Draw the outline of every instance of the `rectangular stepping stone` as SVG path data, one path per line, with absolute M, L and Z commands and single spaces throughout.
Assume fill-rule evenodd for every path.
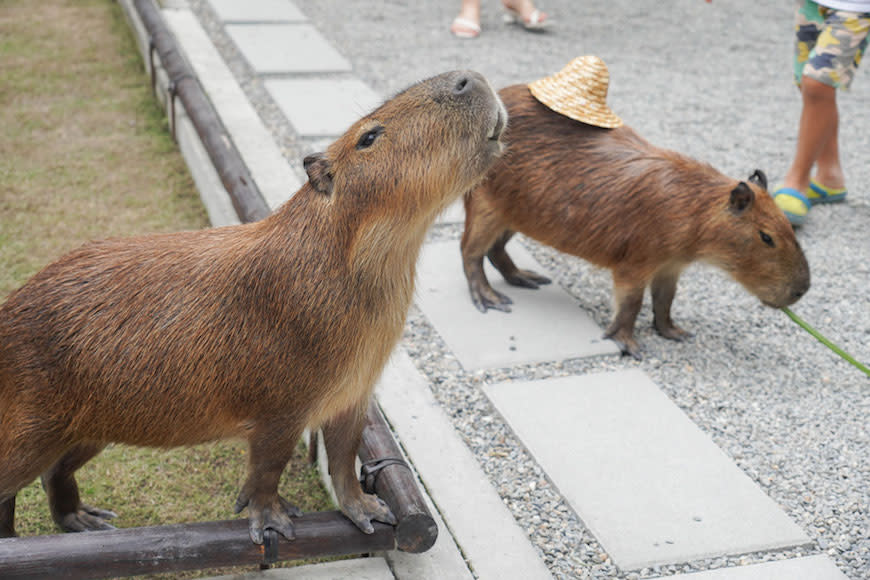
M 314 26 L 307 24 L 230 24 L 225 27 L 227 32 L 256 73 L 263 74 L 329 72 L 351 72 L 351 65 L 340 53 L 333 48 Z
M 827 557 L 822 555 L 812 556 L 737 567 L 719 569 L 687 574 L 677 574 L 669 577 L 685 580 L 848 580 L 847 576 Z
M 574 299 L 556 284 L 546 285 L 537 290 L 513 287 L 504 282 L 500 274 L 487 262 L 485 266 L 488 278 L 494 289 L 508 295 L 514 301 L 511 314 L 498 311 L 479 312 L 471 302 L 461 262 L 460 244 L 457 240 L 425 244 L 418 264 L 417 303 L 466 370 L 474 370 L 606 354 L 616 354 L 620 351 L 613 342 L 601 338 L 603 331 L 581 309 Z M 508 248 L 517 266 L 549 275 L 517 241 L 510 241 Z
M 219 19 L 225 22 L 299 22 L 307 19 L 290 0 L 210 0 L 211 5 L 217 14 Z
M 483 387 L 486 394 L 617 565 L 624 570 L 808 544 L 810 538 L 686 416 L 642 371 L 631 370 L 528 382 L 503 383 Z
M 265 86 L 296 131 L 304 137 L 333 137 L 341 135 L 359 118 L 369 113 L 383 102 L 381 97 L 372 91 L 367 85 L 356 79 L 273 79 L 265 81 Z

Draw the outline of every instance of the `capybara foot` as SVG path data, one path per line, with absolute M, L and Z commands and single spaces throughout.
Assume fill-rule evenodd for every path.
M 671 323 L 665 324 L 660 324 L 656 322 L 654 326 L 659 335 L 670 340 L 681 341 L 691 338 L 693 334 Z
M 504 312 L 510 312 L 512 301 L 509 297 L 498 292 L 493 289 L 488 285 L 479 285 L 473 284 L 470 288 L 470 292 L 472 301 L 475 306 L 480 312 L 484 313 L 490 308 Z
M 386 503 L 375 495 L 371 494 L 363 494 L 357 499 L 346 502 L 342 506 L 342 512 L 361 530 L 368 535 L 374 533 L 374 528 L 371 522 L 378 521 L 392 525 L 396 525 L 398 521 Z
M 56 514 L 55 518 L 58 525 L 64 532 L 82 532 L 106 530 L 117 529 L 105 520 L 117 518 L 117 514 L 111 511 L 93 507 L 81 503 L 76 511 L 64 514 Z
M 295 533 L 291 518 L 302 516 L 302 510 L 276 494 L 270 498 L 257 499 L 256 497 L 246 498 L 241 494 L 235 505 L 235 512 L 239 513 L 247 506 L 249 514 L 249 533 L 252 540 L 255 544 L 264 544 L 264 533 L 265 529 L 271 529 L 279 533 L 289 540 L 295 539 Z
M 540 285 L 550 284 L 552 279 L 528 270 L 519 269 L 509 276 L 505 276 L 505 280 L 510 284 L 514 286 L 523 287 L 533 289 L 538 289 Z
M 623 356 L 630 356 L 639 361 L 642 360 L 642 357 L 638 343 L 634 339 L 632 335 L 619 330 L 612 331 L 608 330 L 602 337 L 613 340 L 620 348 Z

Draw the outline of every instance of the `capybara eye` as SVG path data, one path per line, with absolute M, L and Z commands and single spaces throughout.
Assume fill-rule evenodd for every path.
M 370 147 L 381 133 L 383 132 L 383 127 L 378 127 L 369 131 L 368 131 L 361 136 L 356 146 L 357 149 L 364 149 Z
M 762 241 L 766 244 L 771 247 L 775 247 L 774 241 L 773 240 L 770 235 L 762 231 L 759 232 Z

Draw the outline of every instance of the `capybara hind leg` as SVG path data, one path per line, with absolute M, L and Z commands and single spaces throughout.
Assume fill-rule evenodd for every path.
M 324 441 L 329 462 L 329 471 L 341 510 L 354 524 L 367 534 L 375 532 L 371 521 L 378 521 L 395 525 L 397 520 L 386 503 L 375 495 L 363 492 L 355 472 L 355 460 L 358 450 L 364 425 L 368 399 L 358 407 L 334 417 L 323 427 Z
M 240 492 L 235 505 L 235 512 L 239 514 L 246 506 L 248 510 L 250 537 L 255 544 L 263 544 L 265 529 L 272 529 L 292 541 L 296 536 L 291 518 L 300 516 L 302 512 L 278 494 L 278 484 L 281 475 L 292 455 L 293 450 L 301 435 L 302 427 L 297 428 L 282 421 L 264 428 L 257 428 L 255 432 L 249 439 L 250 450 L 248 472 L 248 476 Z
M 552 283 L 549 278 L 541 275 L 529 270 L 519 269 L 512 260 L 506 251 L 505 246 L 515 232 L 508 230 L 498 238 L 487 253 L 488 258 L 508 283 L 515 286 L 536 289 L 541 285 Z
M 488 209 L 480 198 L 482 194 L 477 191 L 465 196 L 466 222 L 461 242 L 461 250 L 463 266 L 469 289 L 471 299 L 476 308 L 484 313 L 490 308 L 510 313 L 511 299 L 493 289 L 488 281 L 483 266 L 484 257 L 495 242 L 506 230 L 503 223 L 496 213 Z
M 0 538 L 10 537 L 14 537 L 17 535 L 15 531 L 14 524 L 15 508 L 16 496 L 14 495 L 1 502 L 0 503 Z
M 74 532 L 115 529 L 105 521 L 116 517 L 114 512 L 93 507 L 81 503 L 78 486 L 74 475 L 76 471 L 103 449 L 104 445 L 100 443 L 81 444 L 71 449 L 42 476 L 43 487 L 46 491 L 52 516 L 57 525 L 65 532 Z
M 676 292 L 679 270 L 667 270 L 656 274 L 650 285 L 652 298 L 654 318 L 654 326 L 659 334 L 666 338 L 679 341 L 691 337 L 690 333 L 675 325 L 671 318 L 671 306 Z
M 642 359 L 639 346 L 633 336 L 635 322 L 643 301 L 644 286 L 636 287 L 627 287 L 619 285 L 615 281 L 614 288 L 614 298 L 616 313 L 613 320 L 605 333 L 604 337 L 614 340 L 620 347 L 623 354 L 631 356 L 638 360 Z

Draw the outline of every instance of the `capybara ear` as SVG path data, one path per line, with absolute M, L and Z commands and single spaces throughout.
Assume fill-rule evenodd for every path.
M 768 182 L 765 173 L 759 169 L 755 169 L 755 171 L 750 175 L 748 179 L 749 181 L 758 185 L 762 188 L 766 190 L 768 185 Z
M 742 214 L 745 210 L 751 206 L 754 200 L 755 195 L 753 191 L 745 182 L 741 181 L 731 192 L 730 197 L 730 210 L 736 215 Z
M 309 182 L 315 190 L 326 195 L 331 195 L 333 187 L 333 178 L 331 164 L 324 153 L 320 152 L 309 155 L 304 158 L 303 163 L 304 168 L 309 178 Z

